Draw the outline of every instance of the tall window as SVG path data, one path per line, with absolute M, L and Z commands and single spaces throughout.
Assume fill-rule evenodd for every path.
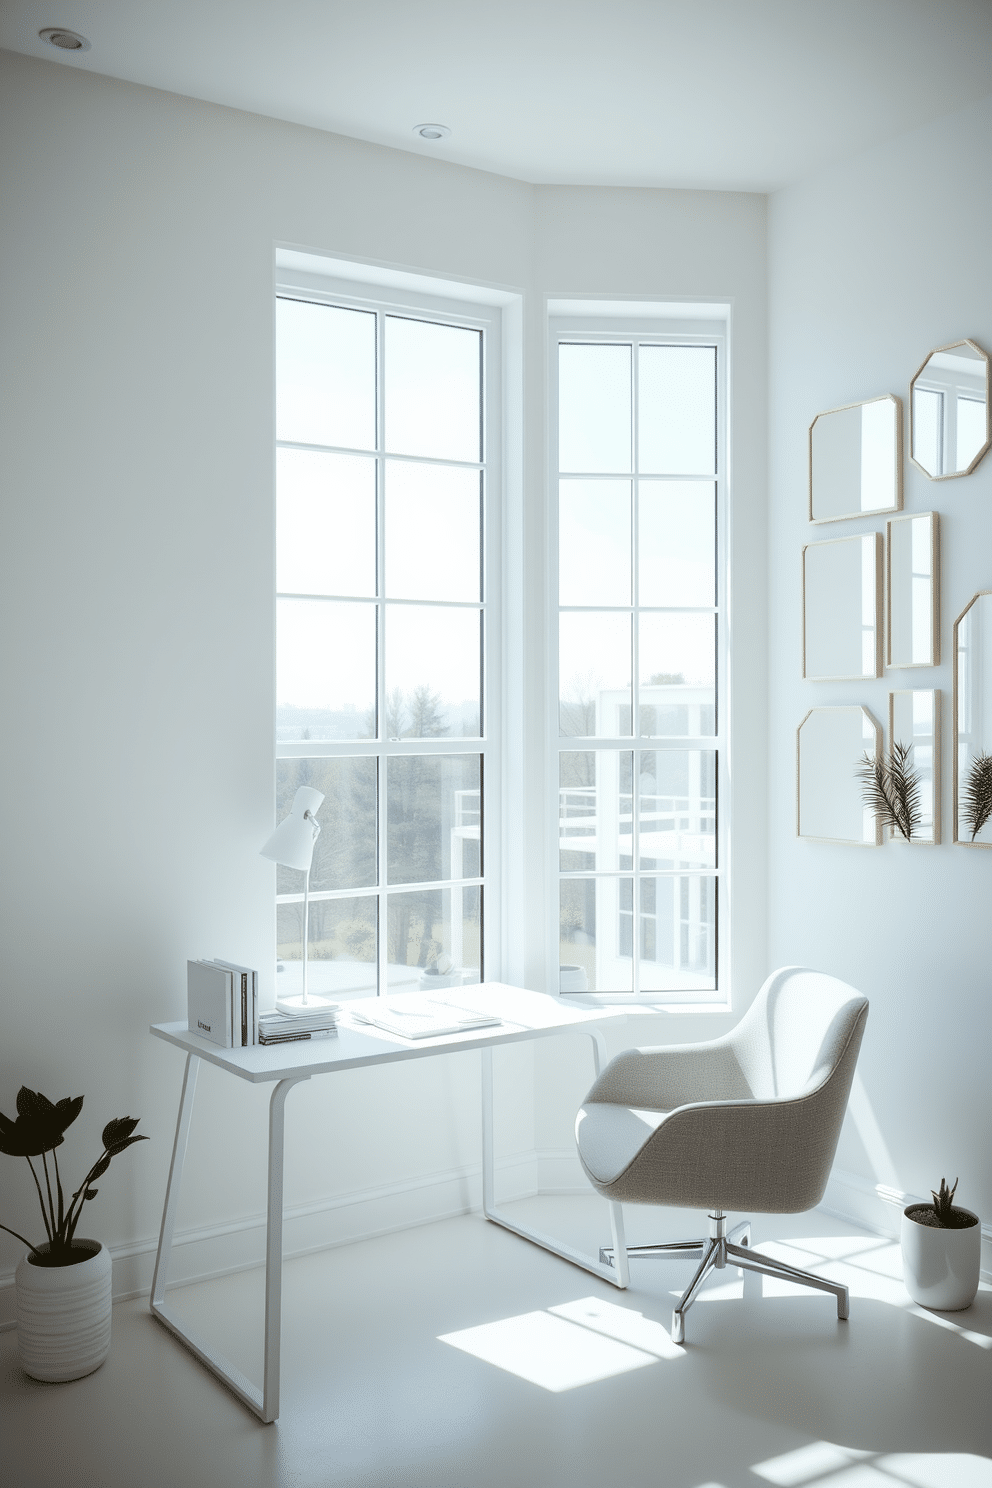
M 558 672 L 557 829 L 559 864 L 558 948 L 562 990 L 665 995 L 711 994 L 718 982 L 718 783 L 722 724 L 717 674 L 723 589 L 719 560 L 720 343 L 644 335 L 555 337 L 557 377 L 557 492 Z
M 363 995 L 479 982 L 484 973 L 484 809 L 490 721 L 486 698 L 488 673 L 486 327 L 461 316 L 444 317 L 353 301 L 282 296 L 277 299 L 277 819 L 284 817 L 300 784 L 315 786 L 325 797 L 311 876 L 310 973 L 313 989 L 339 995 Z M 301 967 L 302 875 L 277 869 L 277 948 L 280 990 L 291 990 Z

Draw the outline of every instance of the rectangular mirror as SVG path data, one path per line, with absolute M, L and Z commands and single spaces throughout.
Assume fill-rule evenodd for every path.
M 797 836 L 810 840 L 872 846 L 881 845 L 882 835 L 873 810 L 863 804 L 861 784 L 857 773 L 867 755 L 877 759 L 881 753 L 882 730 L 868 711 L 860 706 L 817 707 L 809 711 L 797 730 Z
M 887 575 L 887 665 L 895 668 L 934 666 L 939 663 L 939 533 L 938 513 L 933 512 L 888 519 L 887 525 L 886 571 Z
M 992 848 L 992 592 L 980 592 L 969 603 L 954 625 L 953 837 L 954 843 Z
M 919 817 L 918 825 L 914 825 L 911 840 L 912 844 L 933 845 L 940 842 L 940 692 L 930 689 L 908 689 L 889 692 L 889 731 L 890 751 L 893 744 L 898 743 L 911 748 L 909 762 L 917 777 Z M 889 830 L 890 840 L 902 840 L 899 835 Z
M 881 675 L 881 650 L 882 534 L 871 534 L 810 544 L 803 549 L 803 676 L 808 680 L 858 680 Z
M 902 509 L 902 408 L 900 400 L 891 394 L 818 414 L 809 429 L 809 521 L 817 523 Z

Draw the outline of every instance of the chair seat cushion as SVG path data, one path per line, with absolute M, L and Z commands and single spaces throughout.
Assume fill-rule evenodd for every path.
M 625 1170 L 653 1133 L 666 1118 L 668 1112 L 630 1107 L 603 1102 L 589 1102 L 581 1107 L 577 1116 L 575 1134 L 582 1161 L 594 1179 L 601 1183 L 611 1183 Z

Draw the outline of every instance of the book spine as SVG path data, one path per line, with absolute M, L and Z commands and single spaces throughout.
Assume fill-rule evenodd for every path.
M 237 979 L 239 983 L 239 1029 L 240 1035 L 239 1042 L 241 1047 L 249 1047 L 249 1004 L 248 971 L 242 971 Z
M 253 970 L 251 974 L 252 986 L 251 990 L 252 1000 L 252 1031 L 251 1044 L 257 1047 L 259 1040 L 258 1017 L 258 972 Z

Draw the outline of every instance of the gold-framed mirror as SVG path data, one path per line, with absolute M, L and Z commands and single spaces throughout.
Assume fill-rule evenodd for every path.
M 967 475 L 974 470 L 992 444 L 992 411 L 990 407 L 990 357 L 973 341 L 967 338 L 938 348 L 929 354 L 910 384 L 911 459 L 930 479 L 941 480 Z
M 852 705 L 811 708 L 797 729 L 797 778 L 796 783 L 797 837 L 812 841 L 876 847 L 882 844 L 882 831 L 873 809 L 864 803 L 858 774 L 866 753 L 875 760 L 881 757 L 882 729 L 866 708 Z
M 939 617 L 939 518 L 936 512 L 906 514 L 889 519 L 886 525 L 886 665 L 891 668 L 931 667 L 940 664 Z
M 902 509 L 902 405 L 898 397 L 888 394 L 817 414 L 809 428 L 809 518 L 812 523 L 821 523 Z
M 889 692 L 889 725 L 890 758 L 893 744 L 899 743 L 910 750 L 909 762 L 916 775 L 918 818 L 910 839 L 911 845 L 938 845 L 941 836 L 940 787 L 940 741 L 941 693 L 933 689 L 902 689 Z M 895 842 L 903 839 L 890 828 L 888 835 Z
M 992 848 L 992 591 L 982 591 L 975 595 L 954 623 L 953 638 L 953 842 L 969 846 Z
M 812 681 L 859 680 L 881 676 L 881 618 L 883 538 L 879 532 L 807 544 L 803 549 L 803 677 Z

